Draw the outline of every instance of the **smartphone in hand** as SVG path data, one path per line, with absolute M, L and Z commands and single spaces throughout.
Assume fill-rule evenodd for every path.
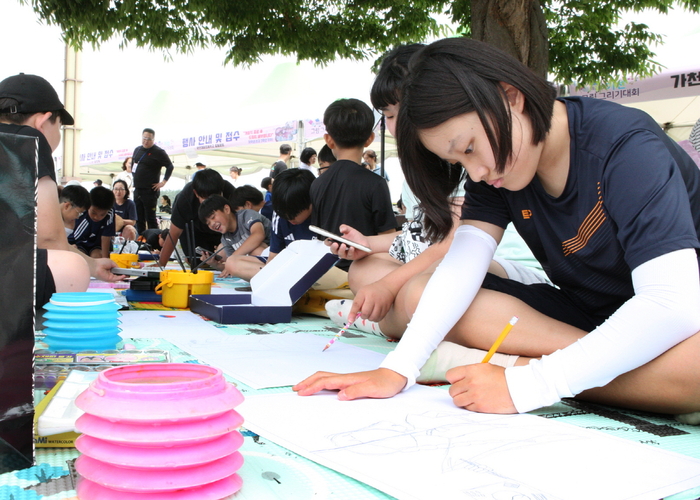
M 198 246 L 198 247 L 195 248 L 195 252 L 200 256 L 205 253 L 209 253 L 210 254 L 214 252 L 210 252 L 210 251 Z M 214 260 L 218 261 L 222 261 L 223 257 L 219 254 L 218 254 L 214 256 Z
M 344 245 L 350 246 L 368 253 L 373 252 L 370 248 L 335 234 L 313 225 L 310 225 L 309 228 L 311 231 L 323 236 L 336 242 L 346 244 Z

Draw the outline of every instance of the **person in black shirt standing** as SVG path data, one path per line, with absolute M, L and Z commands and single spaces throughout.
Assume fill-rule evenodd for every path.
M 270 178 L 274 179 L 279 173 L 287 169 L 288 167 L 287 163 L 289 162 L 292 156 L 292 147 L 288 144 L 282 144 L 280 147 L 280 156 L 276 162 L 272 164 L 272 166 L 270 174 Z
M 142 133 L 142 145 L 135 149 L 133 155 L 133 187 L 134 200 L 137 210 L 137 232 L 142 233 L 145 229 L 158 227 L 156 216 L 156 209 L 160 190 L 166 183 L 172 174 L 174 166 L 166 152 L 154 143 L 155 133 L 153 129 L 145 128 Z M 164 177 L 160 182 L 160 174 L 162 167 L 167 168 Z

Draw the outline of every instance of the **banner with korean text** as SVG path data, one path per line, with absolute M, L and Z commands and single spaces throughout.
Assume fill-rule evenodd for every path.
M 614 101 L 623 104 L 697 96 L 700 95 L 700 66 L 679 70 L 669 70 L 648 78 L 623 80 L 603 85 L 586 86 L 578 89 L 573 85 L 568 87 L 569 95 L 576 96 L 582 96 Z

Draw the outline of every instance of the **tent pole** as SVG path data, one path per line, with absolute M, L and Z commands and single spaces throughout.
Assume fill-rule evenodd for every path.
M 298 120 L 297 125 L 297 142 L 298 146 L 297 153 L 298 162 L 300 162 L 300 156 L 302 151 L 306 146 L 304 134 L 304 124 L 303 120 Z
M 73 117 L 75 121 L 74 125 L 64 125 L 62 169 L 63 176 L 62 181 L 72 180 L 80 177 L 80 130 L 79 126 L 80 114 L 80 102 L 81 88 L 80 71 L 81 55 L 80 51 L 76 50 L 68 44 L 66 44 L 65 51 L 64 94 L 65 108 Z

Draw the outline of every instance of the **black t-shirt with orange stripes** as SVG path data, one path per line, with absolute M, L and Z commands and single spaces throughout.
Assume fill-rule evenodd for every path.
M 587 98 L 573 97 L 561 99 L 567 106 L 571 142 L 570 171 L 564 191 L 557 199 L 547 193 L 537 178 L 521 191 L 508 191 L 468 180 L 462 218 L 485 221 L 503 227 L 512 222 L 552 281 L 583 309 L 592 313 L 612 313 L 634 294 L 630 270 L 652 259 L 679 249 L 700 247 L 700 171 L 693 161 L 646 113 L 610 102 Z

